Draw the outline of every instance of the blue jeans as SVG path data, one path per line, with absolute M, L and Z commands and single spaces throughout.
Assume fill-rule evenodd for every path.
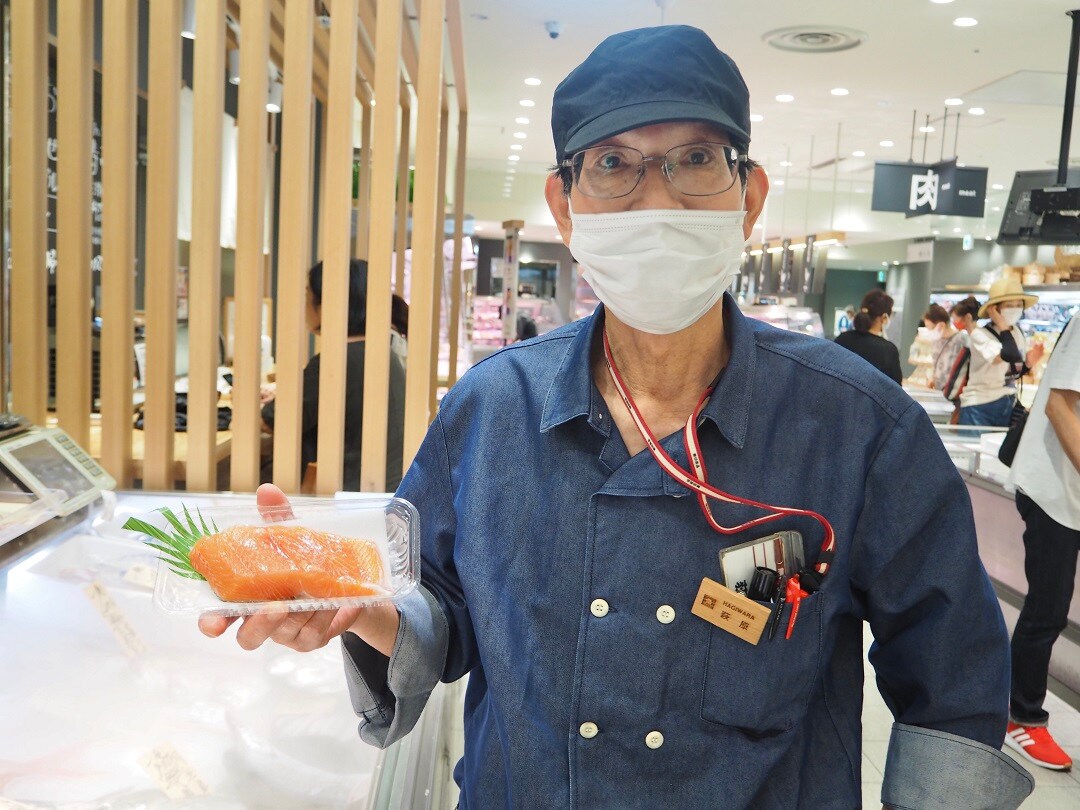
M 1080 543 L 1080 532 L 1057 523 L 1024 493 L 1018 491 L 1016 495 L 1017 508 L 1026 526 L 1023 538 L 1025 549 L 1025 573 L 1028 585 L 1027 593 L 1011 642 L 1012 677 L 1010 714 L 1015 723 L 1030 726 L 1046 726 L 1049 714 L 1042 708 L 1047 689 L 1048 668 L 1054 643 L 1067 624 Z
M 1008 427 L 1015 400 L 1015 395 L 1007 395 L 992 402 L 980 405 L 961 407 L 958 425 Z

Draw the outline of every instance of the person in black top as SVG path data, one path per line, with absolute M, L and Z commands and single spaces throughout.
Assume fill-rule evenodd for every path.
M 894 344 L 883 337 L 886 325 L 892 314 L 893 299 L 880 289 L 874 289 L 867 293 L 863 298 L 859 312 L 855 315 L 853 329 L 842 333 L 835 338 L 835 342 L 858 355 L 899 384 L 902 380 L 902 375 L 898 349 Z
M 353 259 L 350 264 L 347 362 L 345 386 L 346 391 L 343 480 L 342 489 L 355 491 L 360 489 L 360 466 L 364 395 L 364 371 L 366 315 L 367 262 Z M 386 486 L 391 493 L 396 489 L 402 477 L 405 386 L 405 368 L 397 353 L 391 352 L 387 446 Z M 320 356 L 315 354 L 304 369 L 301 452 L 301 476 L 309 463 L 316 461 L 319 405 Z M 320 334 L 323 266 L 320 262 L 309 270 L 306 300 L 306 318 L 308 329 L 316 335 Z M 275 416 L 274 401 L 270 400 L 262 407 L 264 430 L 272 432 Z M 272 466 L 267 464 L 262 472 L 264 481 L 272 481 Z

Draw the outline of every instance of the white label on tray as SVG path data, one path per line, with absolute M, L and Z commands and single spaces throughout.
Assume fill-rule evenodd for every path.
M 123 575 L 123 580 L 132 584 L 147 588 L 152 591 L 154 589 L 156 581 L 156 575 L 155 571 L 152 567 L 142 564 L 134 564 Z
M 154 780 L 169 799 L 173 801 L 208 795 L 210 789 L 200 778 L 194 769 L 171 744 L 166 743 L 155 748 L 141 758 L 138 762 Z
M 85 587 L 84 591 L 89 599 L 107 623 L 120 645 L 129 656 L 135 657 L 145 652 L 145 646 L 134 629 L 123 614 L 120 608 L 100 582 L 95 581 Z

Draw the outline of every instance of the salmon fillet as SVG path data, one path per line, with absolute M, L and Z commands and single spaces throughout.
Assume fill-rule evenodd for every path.
M 315 531 L 297 526 L 248 526 L 238 525 L 199 539 L 191 550 L 190 563 L 204 577 L 221 600 L 230 602 L 275 601 L 305 597 L 320 598 L 374 595 L 379 592 L 375 586 L 384 581 L 382 561 L 375 545 L 371 540 L 350 538 L 328 532 Z

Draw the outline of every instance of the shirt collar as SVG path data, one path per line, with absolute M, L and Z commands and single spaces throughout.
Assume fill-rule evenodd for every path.
M 712 421 L 731 444 L 740 450 L 745 443 L 754 378 L 756 343 L 752 327 L 729 294 L 724 295 L 724 324 L 730 350 L 730 358 L 702 415 L 702 420 Z M 590 423 L 605 433 L 610 430 L 611 418 L 606 413 L 606 403 L 595 392 L 591 370 L 591 346 L 603 325 L 603 305 L 600 305 L 577 332 L 570 344 L 547 393 L 540 428 L 543 433 L 578 417 L 587 417 Z

